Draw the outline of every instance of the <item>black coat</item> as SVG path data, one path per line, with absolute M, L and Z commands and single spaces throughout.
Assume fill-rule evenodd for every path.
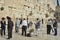
M 55 21 L 53 25 L 53 27 L 57 27 L 57 21 Z
M 1 28 L 4 29 L 5 29 L 6 24 L 5 20 L 3 24 L 3 21 L 1 21 Z
M 9 20 L 8 21 L 8 29 L 12 29 L 13 27 L 13 21 Z

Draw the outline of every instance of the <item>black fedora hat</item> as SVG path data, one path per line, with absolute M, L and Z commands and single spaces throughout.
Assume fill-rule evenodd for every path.
M 7 19 L 11 19 L 11 17 L 7 16 Z

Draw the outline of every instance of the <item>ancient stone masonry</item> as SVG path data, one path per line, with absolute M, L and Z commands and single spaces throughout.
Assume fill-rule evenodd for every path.
M 53 17 L 55 9 L 55 8 L 57 4 L 56 5 L 56 0 L 0 0 L 0 18 L 4 16 L 4 17 L 9 16 L 11 16 L 14 20 L 16 17 L 21 18 L 21 15 L 23 15 L 26 19 L 27 15 L 28 15 L 31 20 L 31 18 L 35 18 L 39 17 L 41 20 L 42 18 L 46 19 L 46 13 L 48 16 L 49 17 L 53 18 L 54 16 Z M 5 8 L 3 9 L 5 10 L 1 11 L 1 7 Z

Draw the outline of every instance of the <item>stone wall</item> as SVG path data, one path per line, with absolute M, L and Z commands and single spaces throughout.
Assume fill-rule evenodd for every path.
M 16 17 L 21 18 L 21 15 L 24 15 L 22 16 L 26 18 L 27 16 L 28 15 L 30 19 L 33 19 L 34 17 L 34 19 L 38 17 L 41 19 L 44 18 L 42 19 L 46 19 L 45 14 L 48 14 L 49 17 L 47 18 L 53 18 L 54 16 L 53 17 L 55 9 L 55 8 L 57 4 L 56 5 L 56 0 L 0 0 L 0 8 L 3 7 L 4 7 L 4 10 L 2 12 L 0 9 L 0 18 L 3 17 L 9 16 L 13 18 L 13 21 Z M 30 13 L 31 13 L 33 14 L 29 16 Z M 49 6 L 50 7 L 47 6 L 48 4 Z M 52 11 L 51 12 L 51 10 L 52 10 Z

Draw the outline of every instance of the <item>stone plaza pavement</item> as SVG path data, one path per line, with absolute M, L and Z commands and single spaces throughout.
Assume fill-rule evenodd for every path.
M 46 27 L 41 27 L 40 34 L 39 36 L 35 36 L 33 33 L 32 37 L 26 37 L 21 35 L 21 32 L 17 33 L 13 32 L 13 38 L 9 40 L 60 40 L 60 30 L 59 32 L 60 28 L 60 23 L 57 25 L 59 25 L 58 28 L 58 35 L 56 36 L 55 37 L 51 31 L 51 34 L 49 35 L 46 34 Z M 6 37 L 7 39 L 7 35 L 2 37 L 1 36 L 0 34 L 0 40 L 7 40 Z

